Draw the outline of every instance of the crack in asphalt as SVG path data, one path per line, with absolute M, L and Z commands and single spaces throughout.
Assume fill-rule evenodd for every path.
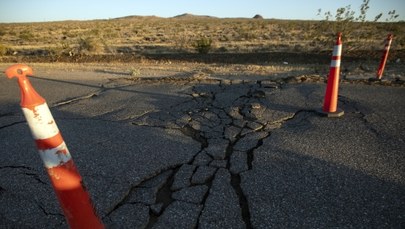
M 54 103 L 51 107 L 54 108 L 59 107 L 65 105 L 71 104 L 79 101 L 89 99 L 97 96 L 101 94 L 101 93 L 106 90 L 101 90 L 101 91 L 88 94 L 89 95 L 85 95 L 73 98 Z
M 40 179 L 39 175 L 35 172 L 38 172 L 34 169 L 26 166 L 2 166 L 1 168 L 0 166 L 0 170 L 9 169 L 14 169 L 27 170 L 29 171 L 24 171 L 22 174 L 32 178 L 40 184 L 45 185 L 49 185 L 48 183 Z
M 16 115 L 12 112 L 8 112 L 6 113 L 0 113 L 0 118 L 3 117 L 13 116 Z
M 192 138 L 194 140 L 200 143 L 201 144 L 201 148 L 200 152 L 205 148 L 209 147 L 208 146 L 208 143 L 207 138 L 205 138 L 202 134 L 201 136 L 201 131 L 199 131 L 193 128 L 188 124 L 181 128 L 180 127 L 180 131 L 185 135 Z
M 100 88 L 100 89 L 85 95 L 79 96 L 56 102 L 49 107 L 54 108 L 72 104 L 80 101 L 90 99 L 98 96 L 110 90 L 120 90 L 125 91 L 125 87 L 133 85 L 134 84 L 133 82 L 129 84 L 120 85 L 113 87 L 104 87 L 103 83 L 100 87 L 96 86 L 92 86 L 83 84 L 79 84 L 77 85 L 84 86 L 89 86 L 95 88 Z M 59 82 L 62 82 L 72 84 L 76 84 L 76 83 L 61 81 Z M 59 81 L 57 80 L 52 80 L 55 81 Z
M 287 114 L 280 119 L 261 124 L 253 111 L 255 103 L 262 107 L 261 99 L 266 97 L 266 93 L 261 89 L 270 90 L 283 90 L 283 86 L 288 80 L 277 81 L 274 85 L 265 84 L 261 81 L 236 84 L 227 84 L 217 80 L 184 79 L 178 80 L 166 78 L 165 82 L 176 83 L 186 81 L 190 83 L 208 82 L 209 88 L 205 88 L 198 85 L 192 86 L 192 91 L 188 94 L 190 98 L 174 106 L 167 112 L 156 110 L 147 111 L 141 114 L 121 121 L 133 120 L 132 124 L 138 126 L 145 126 L 155 128 L 178 130 L 185 136 L 189 137 L 200 144 L 200 149 L 187 164 L 192 166 L 198 156 L 204 153 L 208 156 L 210 161 L 218 160 L 218 156 L 225 162 L 224 169 L 231 170 L 231 158 L 235 152 L 235 146 L 246 139 L 251 146 L 240 151 L 246 158 L 245 164 L 247 168 L 236 172 L 231 172 L 230 184 L 237 196 L 242 219 L 245 224 L 246 228 L 252 228 L 249 204 L 241 185 L 241 178 L 240 173 L 252 170 L 255 150 L 262 146 L 264 139 L 268 138 L 274 129 L 282 128 L 285 124 L 295 119 L 303 112 L 316 112 L 312 110 L 299 110 L 292 114 Z M 172 197 L 173 192 L 172 187 L 175 176 L 183 164 L 179 164 L 169 169 L 174 171 L 167 179 L 163 186 L 157 191 L 155 205 L 160 203 L 160 213 L 153 211 L 151 205 L 145 205 L 150 207 L 148 221 L 145 228 L 152 228 L 169 205 L 175 201 Z M 163 171 L 158 174 L 143 181 L 139 184 L 130 186 L 117 203 L 109 209 L 102 219 L 111 220 L 112 213 L 125 204 L 136 204 L 129 201 L 135 190 L 143 184 L 165 172 Z M 120 86 L 111 88 L 104 88 L 95 92 L 55 103 L 52 107 L 58 107 L 93 98 L 107 91 L 124 87 Z M 217 169 L 215 172 L 200 185 L 206 185 L 208 188 L 201 201 L 202 208 L 196 222 L 199 222 L 206 205 Z M 225 156 L 215 155 L 219 152 L 203 152 L 211 148 L 210 141 L 214 139 L 227 142 L 222 149 L 213 149 L 223 151 Z M 231 99 L 226 106 L 221 106 L 220 93 L 228 93 Z M 34 173 L 28 172 L 24 174 L 30 176 L 42 184 L 46 184 Z M 189 187 L 196 186 L 191 182 L 191 178 L 196 173 L 199 166 L 195 166 L 190 177 Z M 249 139 L 251 133 L 262 133 L 258 138 Z M 0 127 L 0 129 L 26 122 L 22 121 Z M 9 166 L 0 168 L 18 168 L 31 169 L 23 166 Z M 268 125 L 280 124 L 277 128 L 265 129 Z M 154 79 L 142 79 L 141 82 L 157 81 Z M 236 89 L 239 94 L 233 95 L 233 87 L 237 87 Z M 233 133 L 227 135 L 228 128 L 233 128 Z M 39 205 L 43 212 L 48 215 L 44 207 Z M 1 114 L 6 116 L 11 114 Z
M 62 218 L 64 218 L 64 215 L 60 213 L 58 213 L 48 212 L 44 206 L 39 202 L 34 199 L 36 198 L 32 198 L 22 197 L 23 198 L 27 198 L 27 201 L 37 204 L 35 205 L 41 210 L 44 215 L 49 216 L 56 216 Z M 34 169 L 24 166 L 2 166 L 4 167 L 0 167 L 0 169 L 24 169 L 28 170 L 33 171 Z M 4 193 L 9 191 L 0 186 L 0 196 Z M 39 179 L 35 178 L 39 183 L 49 185 L 47 184 L 38 178 Z M 29 174 L 25 173 L 25 175 L 29 175 L 29 176 L 33 175 L 38 176 L 37 174 Z M 15 194 L 11 190 L 10 194 L 13 195 Z M 61 224 L 65 223 L 63 222 L 65 221 L 61 220 Z
M 23 174 L 33 178 L 34 179 L 39 183 L 44 185 L 48 185 L 49 184 L 41 180 L 39 176 L 37 175 L 39 174 L 33 173 L 26 173 L 28 172 L 25 173 Z
M 224 149 L 225 153 L 223 159 L 226 163 L 225 168 L 230 171 L 231 163 L 231 158 L 235 151 L 234 147 L 253 133 L 263 133 L 258 137 L 248 141 L 253 141 L 252 146 L 242 152 L 246 157 L 247 169 L 235 173 L 231 173 L 231 185 L 237 195 L 241 213 L 246 228 L 252 228 L 249 204 L 241 186 L 241 180 L 240 173 L 248 171 L 253 168 L 254 153 L 263 143 L 264 139 L 268 138 L 273 130 L 278 129 L 293 121 L 305 120 L 308 116 L 303 117 L 299 114 L 306 113 L 318 113 L 314 110 L 302 109 L 290 114 L 286 114 L 282 118 L 261 124 L 252 112 L 252 104 L 256 103 L 261 104 L 259 101 L 267 95 L 260 88 L 275 90 L 282 90 L 283 81 L 275 85 L 265 86 L 260 80 L 255 83 L 237 85 L 243 93 L 236 96 L 228 105 L 223 107 L 217 104 L 219 97 L 219 93 L 228 93 L 232 92 L 232 84 L 210 84 L 211 89 L 202 88 L 197 85 L 193 86 L 190 94 L 191 98 L 171 108 L 179 110 L 169 111 L 170 118 L 161 118 L 157 110 L 155 114 L 158 118 L 155 117 L 155 121 L 138 119 L 132 124 L 136 125 L 179 130 L 182 134 L 191 138 L 195 141 L 200 143 L 201 147 L 199 151 L 188 164 L 192 165 L 196 157 L 211 147 L 210 140 L 215 139 L 222 141 L 228 141 Z M 216 172 L 203 184 L 209 187 L 202 200 L 203 209 L 201 210 L 197 220 L 199 222 L 212 186 L 212 182 Z M 172 192 L 169 188 L 161 189 L 158 195 L 169 197 Z M 152 217 L 147 228 L 153 227 L 154 222 L 158 221 L 159 216 L 151 213 Z M 237 130 L 230 139 L 226 132 L 228 127 Z M 179 123 L 179 114 L 183 115 L 188 118 Z M 212 159 L 215 159 L 209 152 L 207 155 Z M 171 126 L 169 123 L 176 123 L 176 127 Z M 265 128 L 268 126 L 278 126 L 269 129 Z M 150 115 L 154 113 L 146 113 L 143 117 Z M 186 106 L 193 100 L 192 106 Z M 193 174 L 198 170 L 195 166 Z M 162 211 L 169 205 L 166 203 Z M 178 170 L 173 173 L 174 177 Z M 153 122 L 157 121 L 158 125 Z M 308 96 L 314 91 L 311 91 Z
M 130 185 L 130 186 L 124 194 L 116 204 L 109 209 L 103 218 L 103 219 L 107 218 L 115 211 L 122 206 L 128 203 L 128 201 L 131 196 L 136 188 L 141 187 L 142 187 L 143 184 L 169 170 L 172 170 L 172 168 L 170 168 L 166 170 L 161 172 L 156 175 L 149 178 L 146 178 L 145 180 L 138 184 Z M 178 170 L 178 168 L 182 165 L 179 165 L 175 167 L 174 170 Z
M 26 123 L 26 121 L 17 121 L 19 122 L 15 122 L 2 126 L 0 126 L 0 130 L 3 129 L 16 125 L 24 123 Z
M 5 169 L 25 169 L 31 171 L 36 171 L 36 170 L 30 167 L 21 165 L 22 166 L 2 166 L 1 165 L 0 170 Z
M 46 216 L 57 216 L 63 218 L 64 218 L 64 215 L 60 213 L 53 213 L 47 212 L 45 207 L 44 207 L 39 203 L 37 203 L 37 205 Z
M 176 175 L 182 166 L 186 164 L 192 166 L 199 155 L 205 154 L 205 150 L 213 146 L 210 140 L 219 140 L 227 142 L 223 150 L 225 151 L 222 161 L 226 162 L 225 168 L 230 172 L 231 176 L 230 184 L 237 196 L 242 218 L 246 228 L 252 228 L 251 215 L 249 208 L 249 202 L 242 187 L 241 174 L 253 169 L 253 164 L 255 151 L 262 146 L 265 139 L 271 137 L 272 131 L 283 128 L 287 125 L 297 125 L 308 118 L 312 114 L 318 114 L 316 110 L 304 109 L 297 109 L 293 112 L 283 114 L 284 116 L 276 120 L 261 122 L 253 111 L 255 103 L 263 107 L 261 99 L 266 97 L 264 90 L 271 93 L 276 91 L 285 89 L 284 84 L 307 81 L 294 77 L 267 82 L 271 82 L 275 84 L 267 84 L 262 81 L 257 81 L 253 83 L 227 84 L 220 80 L 202 79 L 177 79 L 173 78 L 157 79 L 132 79 L 132 83 L 128 85 L 106 88 L 81 96 L 57 102 L 51 107 L 60 107 L 96 97 L 109 90 L 113 90 L 132 85 L 136 82 L 146 83 L 150 82 L 188 84 L 208 83 L 209 87 L 205 88 L 195 84 L 187 95 L 191 97 L 180 103 L 170 106 L 170 111 L 150 110 L 138 115 L 120 121 L 126 121 L 131 120 L 133 125 L 175 130 L 192 139 L 200 144 L 200 149 L 187 163 L 176 165 L 151 177 L 147 178 L 139 184 L 130 186 L 117 203 L 109 209 L 102 219 L 109 219 L 112 213 L 125 204 L 134 204 L 139 203 L 129 201 L 135 190 L 147 182 L 159 176 L 169 170 L 173 171 L 156 193 L 156 200 L 154 204 L 161 204 L 159 212 L 153 211 L 151 205 L 147 205 L 149 209 L 149 219 L 145 228 L 152 228 L 169 205 L 175 201 L 172 196 L 175 191 L 171 189 Z M 378 131 L 373 127 L 373 123 L 368 120 L 366 114 L 353 102 L 343 96 L 339 96 L 339 101 L 348 106 L 352 107 L 357 118 L 361 119 L 371 132 L 379 136 Z M 217 167 L 215 171 L 204 183 L 197 185 L 206 185 L 208 188 L 199 204 L 203 206 L 198 215 L 196 222 L 199 223 L 212 187 L 213 181 L 218 169 Z M 231 158 L 237 151 L 246 157 L 246 169 L 235 172 L 231 171 Z M 2 166 L 0 169 L 20 169 L 29 170 L 22 174 L 32 178 L 41 184 L 47 184 L 34 172 L 29 172 L 35 170 L 26 166 Z M 238 150 L 234 147 L 250 137 L 252 133 L 261 133 L 260 137 L 254 138 L 247 149 Z M 221 106 L 220 93 L 229 93 L 231 98 L 225 106 Z M 37 203 L 38 207 L 47 215 L 64 216 L 58 213 L 49 213 L 41 204 Z M 200 166 L 196 164 L 189 179 L 190 187 L 197 186 L 190 181 Z M 26 120 L 0 126 L 0 130 L 9 127 L 26 122 Z M 304 96 L 306 102 L 315 91 L 316 90 L 312 90 Z M 206 153 L 210 161 L 219 160 L 214 155 Z M 12 113 L 0 114 L 0 118 L 15 115 Z M 241 87 L 236 89 L 236 96 L 232 97 L 233 86 Z M 0 195 L 7 190 L 0 186 Z M 225 133 L 233 127 L 233 134 Z M 266 111 L 272 108 L 266 107 Z
M 251 217 L 250 211 L 249 208 L 249 204 L 246 197 L 243 192 L 242 188 L 241 187 L 241 179 L 239 174 L 235 175 L 236 174 L 232 174 L 231 177 L 231 185 L 235 191 L 238 197 L 241 210 L 242 217 L 245 224 L 246 228 L 252 228 Z
M 266 97 L 266 93 L 261 89 L 272 90 L 282 90 L 283 81 L 270 86 L 258 81 L 239 84 L 225 84 L 218 80 L 210 81 L 208 89 L 198 85 L 192 86 L 192 92 L 186 95 L 191 97 L 173 107 L 167 112 L 156 110 L 147 111 L 137 116 L 125 120 L 133 120 L 132 125 L 176 130 L 180 131 L 183 135 L 191 138 L 200 144 L 200 149 L 187 164 L 192 166 L 198 155 L 209 149 L 214 151 L 206 153 L 212 162 L 220 157 L 225 163 L 225 167 L 229 172 L 231 165 L 231 158 L 235 152 L 236 144 L 251 144 L 240 152 L 246 157 L 246 169 L 231 173 L 230 184 L 236 194 L 240 208 L 241 216 L 246 228 L 252 228 L 249 204 L 241 186 L 241 178 L 240 173 L 253 169 L 254 152 L 263 144 L 264 139 L 270 136 L 273 129 L 266 130 L 267 125 L 280 124 L 279 129 L 288 122 L 295 119 L 301 112 L 316 112 L 311 110 L 299 110 L 293 114 L 286 114 L 283 118 L 266 123 L 260 123 L 252 109 L 255 109 L 252 104 L 261 104 L 261 99 Z M 183 164 L 170 168 L 173 172 L 156 194 L 155 204 L 160 204 L 160 213 L 154 212 L 150 204 L 149 218 L 145 228 L 152 228 L 169 205 L 174 202 L 172 195 L 174 191 L 171 188 L 174 182 L 174 178 Z M 135 204 L 129 200 L 138 187 L 166 171 L 162 172 L 135 185 L 130 186 L 117 203 L 106 212 L 102 219 L 111 220 L 112 213 L 125 204 Z M 58 107 L 93 98 L 107 91 L 119 88 L 104 88 L 95 92 L 55 103 L 52 107 Z M 198 215 L 197 222 L 199 222 L 206 205 L 217 169 L 201 185 L 206 185 L 208 188 L 200 203 L 203 207 Z M 228 93 L 230 100 L 226 106 L 221 106 L 220 93 Z M 215 148 L 210 141 L 214 139 L 227 142 L 222 148 Z M 27 172 L 26 175 L 32 177 L 42 184 L 46 184 L 34 173 Z M 191 182 L 191 178 L 196 173 L 199 166 L 195 166 L 190 177 L 189 187 L 196 186 Z M 236 132 L 228 136 L 226 132 L 228 128 L 233 128 Z M 188 83 L 203 82 L 197 78 L 192 80 L 186 80 Z M 258 137 L 250 138 L 252 133 L 263 133 Z M 9 126 L 26 122 L 24 121 L 11 124 L 0 128 L 5 128 Z M 233 87 L 235 86 L 238 94 L 233 95 Z M 146 79 L 141 82 L 156 81 L 153 79 Z M 218 151 L 224 151 L 224 155 L 217 155 Z M 39 206 L 45 214 L 48 214 L 43 207 Z M 165 79 L 172 84 L 174 79 Z M 19 167 L 0 167 L 0 169 Z M 175 80 L 176 84 L 184 80 Z M 241 143 L 244 139 L 248 143 Z
M 206 185 L 208 186 L 208 189 L 203 197 L 202 201 L 201 202 L 201 203 L 203 207 L 200 212 L 197 218 L 197 222 L 200 222 L 201 217 L 203 212 L 206 205 L 206 202 L 208 198 L 213 182 L 215 176 L 218 170 L 215 171 L 215 172 L 205 184 Z
M 164 184 L 158 191 L 156 195 L 156 200 L 155 204 L 162 204 L 160 214 L 157 214 L 151 211 L 150 209 L 149 220 L 145 228 L 153 228 L 153 227 L 157 221 L 162 212 L 173 202 L 172 196 L 173 190 L 172 192 L 171 187 L 174 181 L 174 177 L 175 173 L 179 170 L 180 166 L 179 166 L 174 169 L 174 171 L 168 178 Z M 156 175 L 159 176 L 160 174 Z
M 364 113 L 361 109 L 357 103 L 344 96 L 340 95 L 339 96 L 339 101 L 343 103 L 345 107 L 346 106 L 350 108 L 348 109 L 354 109 L 354 111 L 349 113 L 356 115 L 372 133 L 378 137 L 382 137 L 380 132 L 372 126 L 374 124 L 367 119 L 367 114 Z M 374 115 L 378 115 L 378 113 L 373 113 Z M 380 119 L 384 120 L 383 118 Z
M 247 152 L 247 158 L 248 170 L 251 170 L 252 169 L 252 165 L 254 157 L 254 151 L 259 148 L 259 147 L 263 145 L 263 140 L 269 136 L 270 136 L 269 132 L 264 138 L 259 139 L 255 147 L 254 147 L 248 151 Z

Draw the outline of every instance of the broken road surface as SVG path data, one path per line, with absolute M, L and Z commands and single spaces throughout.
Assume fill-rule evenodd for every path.
M 158 79 L 138 80 L 89 74 L 85 77 L 69 79 L 56 76 L 40 76 L 31 78 L 32 83 L 47 101 L 76 163 L 97 210 L 107 227 L 114 228 L 242 228 L 307 227 L 315 228 L 352 227 L 400 228 L 405 226 L 405 99 L 405 89 L 401 87 L 377 86 L 358 84 L 342 84 L 338 104 L 346 113 L 341 119 L 327 119 L 314 112 L 322 106 L 325 83 L 283 83 L 266 80 L 174 79 Z M 0 83 L 0 227 L 5 228 L 63 228 L 67 227 L 18 105 L 19 101 L 17 83 L 2 77 Z

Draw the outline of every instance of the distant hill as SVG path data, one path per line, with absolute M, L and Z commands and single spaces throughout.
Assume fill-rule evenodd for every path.
M 264 19 L 263 16 L 259 15 L 261 14 L 257 14 L 252 18 L 257 19 Z
M 155 16 L 156 15 L 147 16 L 131 15 L 129 16 L 120 17 L 116 18 L 111 18 L 114 20 L 120 20 L 133 19 L 148 18 L 161 18 L 163 17 Z
M 175 18 L 183 18 L 187 19 L 189 18 L 191 19 L 196 18 L 218 18 L 216 17 L 205 15 L 197 15 L 186 13 L 172 17 Z

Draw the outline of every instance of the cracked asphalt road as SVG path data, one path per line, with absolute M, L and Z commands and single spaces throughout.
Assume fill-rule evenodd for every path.
M 295 83 L 273 82 L 267 79 L 225 80 L 210 78 L 195 78 L 137 79 L 91 72 L 54 75 L 50 72 L 31 78 L 33 85 L 47 101 L 100 216 L 108 228 L 387 228 L 405 228 L 405 87 L 376 86 L 360 84 L 341 84 L 339 105 L 346 113 L 341 119 L 330 119 L 319 116 L 315 111 L 322 106 L 325 83 Z M 67 228 L 66 224 L 19 107 L 19 90 L 15 81 L 0 77 L 0 228 Z

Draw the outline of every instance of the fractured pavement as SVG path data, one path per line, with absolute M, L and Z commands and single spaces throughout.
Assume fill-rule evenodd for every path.
M 112 228 L 165 228 L 170 227 L 215 228 L 324 227 L 400 227 L 405 225 L 405 167 L 405 143 L 404 88 L 372 85 L 342 84 L 339 104 L 346 114 L 340 119 L 321 118 L 314 110 L 321 108 L 325 85 L 321 83 L 293 83 L 249 80 L 192 79 L 144 80 L 122 79 L 118 82 L 103 78 L 77 83 L 63 79 L 33 79 L 34 87 L 41 81 L 41 85 L 37 90 L 46 97 L 60 129 L 98 212 L 106 225 Z M 0 182 L 0 204 L 9 208 L 0 208 L 0 225 L 4 227 L 39 227 L 58 228 L 66 226 L 27 127 L 19 111 L 17 95 L 9 89 L 1 94 L 0 137 L 1 141 Z M 0 77 L 1 87 L 16 84 Z M 56 98 L 52 98 L 56 86 L 61 92 Z

